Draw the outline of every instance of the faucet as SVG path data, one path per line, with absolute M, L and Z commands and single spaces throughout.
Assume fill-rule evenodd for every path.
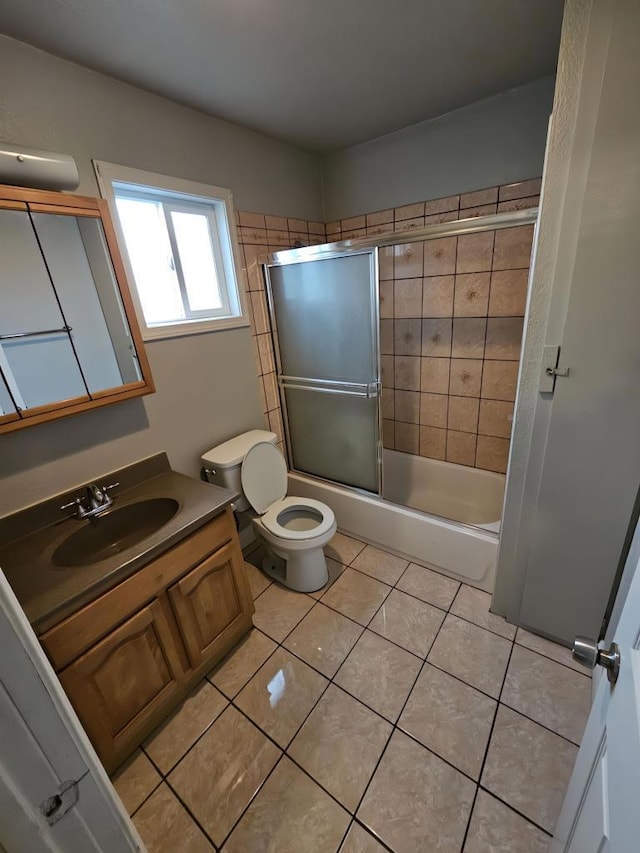
M 114 483 L 108 486 L 100 487 L 92 483 L 85 486 L 85 494 L 81 497 L 77 497 L 72 501 L 61 506 L 60 508 L 63 512 L 70 508 L 75 508 L 75 517 L 81 520 L 84 519 L 97 517 L 111 507 L 113 500 L 108 493 L 111 489 L 118 487 L 120 483 Z

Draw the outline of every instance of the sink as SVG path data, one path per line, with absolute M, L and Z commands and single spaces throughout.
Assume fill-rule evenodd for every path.
M 158 530 L 175 516 L 179 508 L 178 500 L 163 497 L 144 500 L 114 509 L 86 522 L 66 538 L 52 554 L 52 563 L 59 568 L 71 568 L 90 565 L 114 556 L 140 542 Z

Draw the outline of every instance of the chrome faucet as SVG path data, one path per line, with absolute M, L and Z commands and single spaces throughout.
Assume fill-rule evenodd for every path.
M 108 486 L 100 487 L 93 483 L 86 486 L 84 496 L 77 497 L 72 501 L 61 506 L 61 510 L 64 511 L 71 508 L 75 508 L 75 517 L 79 519 L 84 519 L 97 517 L 111 507 L 113 503 L 113 498 L 109 496 L 108 492 L 112 489 L 117 487 L 120 483 L 114 483 Z

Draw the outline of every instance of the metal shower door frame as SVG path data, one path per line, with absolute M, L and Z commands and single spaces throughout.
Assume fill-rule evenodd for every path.
M 327 249 L 327 243 L 317 247 L 306 247 L 303 258 L 297 249 L 285 250 L 271 254 L 263 269 L 266 286 L 271 335 L 276 364 L 276 376 L 284 430 L 288 466 L 292 472 L 369 496 L 383 497 L 383 451 L 382 424 L 379 289 L 378 245 L 349 248 Z M 270 268 L 321 260 L 355 256 L 353 255 L 369 255 L 370 274 L 373 280 L 370 321 L 371 321 L 373 350 L 372 379 L 369 383 L 355 383 L 335 380 L 322 380 L 305 377 L 294 377 L 283 374 L 277 327 L 277 321 L 270 274 Z M 287 388 L 377 400 L 376 445 L 377 492 L 373 492 L 308 473 L 295 467 L 293 456 L 285 391 Z

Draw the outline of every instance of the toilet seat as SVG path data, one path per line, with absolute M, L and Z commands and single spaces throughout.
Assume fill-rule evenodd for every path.
M 275 536 L 287 540 L 300 542 L 312 540 L 327 533 L 335 523 L 334 513 L 327 505 L 312 499 L 286 496 L 288 483 L 286 462 L 278 449 L 269 442 L 258 442 L 246 454 L 242 463 L 241 479 L 244 495 L 252 506 L 261 516 L 261 521 L 265 528 Z
M 322 536 L 329 531 L 336 521 L 333 511 L 324 503 L 308 498 L 286 497 L 271 505 L 261 518 L 264 527 L 274 535 L 284 539 L 295 541 L 303 541 Z M 295 525 L 301 523 L 305 525 L 303 529 L 285 526 L 287 521 Z M 286 521 L 283 516 L 288 517 Z

